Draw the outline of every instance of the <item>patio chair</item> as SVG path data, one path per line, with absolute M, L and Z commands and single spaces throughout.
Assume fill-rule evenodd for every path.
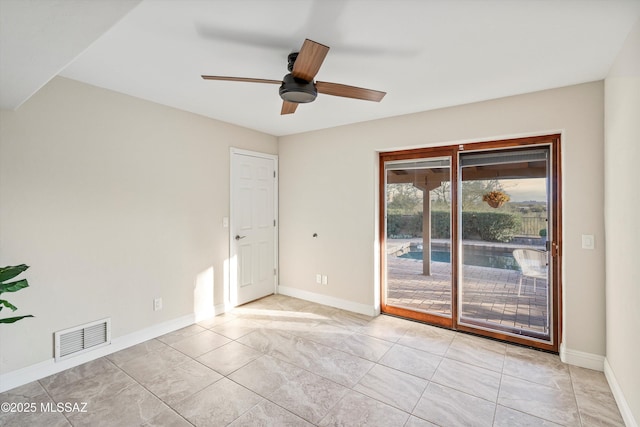
M 513 251 L 513 255 L 521 270 L 520 280 L 519 278 L 518 296 L 521 296 L 521 290 L 523 277 L 529 277 L 533 278 L 534 294 L 536 290 L 536 279 L 547 279 L 548 275 L 547 268 L 547 254 L 545 251 L 529 249 L 517 249 Z

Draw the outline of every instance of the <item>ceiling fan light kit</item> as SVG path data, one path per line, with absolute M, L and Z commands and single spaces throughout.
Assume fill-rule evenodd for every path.
M 296 103 L 308 103 L 314 101 L 316 98 L 318 93 L 314 83 L 295 78 L 291 73 L 284 76 L 279 92 L 280 96 L 284 101 Z
M 335 96 L 379 102 L 386 94 L 385 92 L 328 82 L 314 82 L 314 79 L 330 48 L 306 38 L 300 51 L 288 55 L 288 68 L 290 74 L 285 75 L 282 81 L 263 79 L 201 75 L 204 80 L 212 80 L 280 84 L 279 94 L 283 101 L 281 115 L 294 113 L 298 104 L 313 102 L 319 93 Z

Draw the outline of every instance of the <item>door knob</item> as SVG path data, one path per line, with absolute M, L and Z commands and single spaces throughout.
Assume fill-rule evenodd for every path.
M 247 236 L 243 236 L 237 235 L 235 236 L 235 240 L 239 240 L 244 238 Z

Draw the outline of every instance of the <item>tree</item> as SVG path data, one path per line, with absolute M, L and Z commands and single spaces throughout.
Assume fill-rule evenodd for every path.
M 451 201 L 451 193 L 450 189 L 451 187 L 449 181 L 444 181 L 441 185 L 430 192 L 430 195 L 433 209 L 445 210 L 449 210 Z
M 421 190 L 411 184 L 387 184 L 387 210 L 389 213 L 402 214 L 404 215 L 416 213 L 421 211 L 423 198 Z

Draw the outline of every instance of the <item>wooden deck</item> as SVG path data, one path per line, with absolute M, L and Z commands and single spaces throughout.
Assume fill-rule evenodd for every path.
M 463 269 L 462 290 L 462 314 L 464 318 L 543 333 L 547 333 L 547 280 L 537 280 L 535 293 L 533 289 L 533 280 L 529 278 L 524 279 L 520 296 L 518 296 L 518 286 L 520 275 L 518 271 L 464 265 Z M 431 276 L 422 275 L 422 261 L 402 258 L 389 254 L 387 264 L 387 304 L 408 309 L 447 315 L 451 314 L 451 263 L 431 262 Z

